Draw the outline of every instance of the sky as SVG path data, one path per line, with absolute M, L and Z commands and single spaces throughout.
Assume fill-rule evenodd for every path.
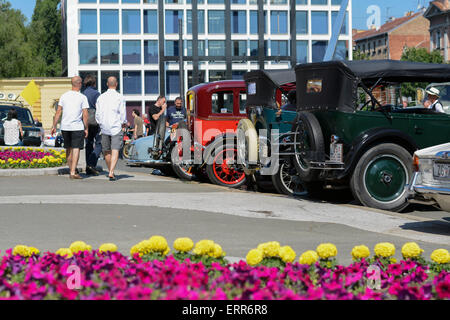
M 388 17 L 394 16 L 397 17 L 403 16 L 408 11 L 416 11 L 419 4 L 428 6 L 429 0 L 352 0 L 353 10 L 353 28 L 362 29 L 367 29 L 367 23 L 368 15 L 366 12 L 367 8 L 372 5 L 378 5 L 381 9 L 381 22 L 384 23 Z M 21 10 L 30 22 L 34 7 L 35 0 L 8 0 L 14 8 Z

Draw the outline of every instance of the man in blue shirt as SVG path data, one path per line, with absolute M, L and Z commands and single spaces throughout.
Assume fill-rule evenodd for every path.
M 94 123 L 95 122 L 95 113 L 97 100 L 100 95 L 100 93 L 95 89 L 96 85 L 96 79 L 92 75 L 88 75 L 84 80 L 84 84 L 86 88 L 82 93 L 87 97 L 89 104 L 89 117 L 88 136 L 86 140 L 86 174 L 95 176 L 100 175 L 96 168 L 100 154 L 102 150 L 100 131 L 99 125 Z M 92 113 L 94 117 L 90 117 Z
M 183 101 L 181 97 L 177 97 L 175 101 L 175 106 L 172 106 L 168 108 L 167 113 L 167 126 L 169 127 L 180 122 L 185 120 L 186 118 L 186 111 L 184 107 L 183 106 Z

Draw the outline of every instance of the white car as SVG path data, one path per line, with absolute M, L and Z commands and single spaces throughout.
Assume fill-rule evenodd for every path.
M 415 173 L 412 181 L 409 187 L 410 193 L 410 197 L 409 201 L 412 203 L 418 203 L 432 205 L 438 205 L 442 210 L 450 212 L 450 143 L 436 146 L 417 151 L 414 155 L 414 165 Z

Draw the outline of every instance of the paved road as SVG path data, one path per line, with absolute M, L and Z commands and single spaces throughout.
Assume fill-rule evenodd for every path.
M 21 243 L 36 246 L 42 250 L 54 250 L 68 245 L 74 240 L 84 240 L 95 247 L 105 242 L 115 242 L 123 253 L 127 253 L 132 245 L 155 234 L 164 235 L 171 242 L 178 237 L 189 236 L 196 241 L 206 238 L 212 239 L 221 244 L 230 257 L 245 257 L 246 253 L 261 242 L 275 240 L 292 246 L 297 253 L 314 248 L 322 242 L 332 242 L 338 245 L 340 262 L 348 263 L 352 260 L 349 253 L 354 245 L 365 244 L 372 248 L 379 241 L 390 241 L 397 245 L 399 259 L 400 247 L 407 241 L 416 240 L 425 250 L 427 256 L 436 248 L 450 249 L 450 213 L 431 211 L 431 215 L 413 211 L 406 214 L 395 214 L 349 205 L 347 199 L 334 193 L 327 199 L 310 200 L 288 198 L 283 196 L 227 189 L 197 182 L 188 183 L 172 178 L 149 175 L 149 169 L 129 169 L 120 165 L 120 180 L 113 184 L 103 176 L 77 181 L 70 181 L 67 176 L 20 178 L 0 178 L 0 251 Z M 333 200 L 331 204 L 323 200 Z

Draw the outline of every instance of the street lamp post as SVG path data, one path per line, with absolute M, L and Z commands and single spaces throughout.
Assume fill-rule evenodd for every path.
M 180 76 L 179 74 L 180 80 L 180 95 L 183 99 L 184 102 L 184 87 L 185 89 L 184 80 L 184 56 L 183 35 L 183 30 L 182 19 L 178 19 L 179 25 L 179 68 Z

